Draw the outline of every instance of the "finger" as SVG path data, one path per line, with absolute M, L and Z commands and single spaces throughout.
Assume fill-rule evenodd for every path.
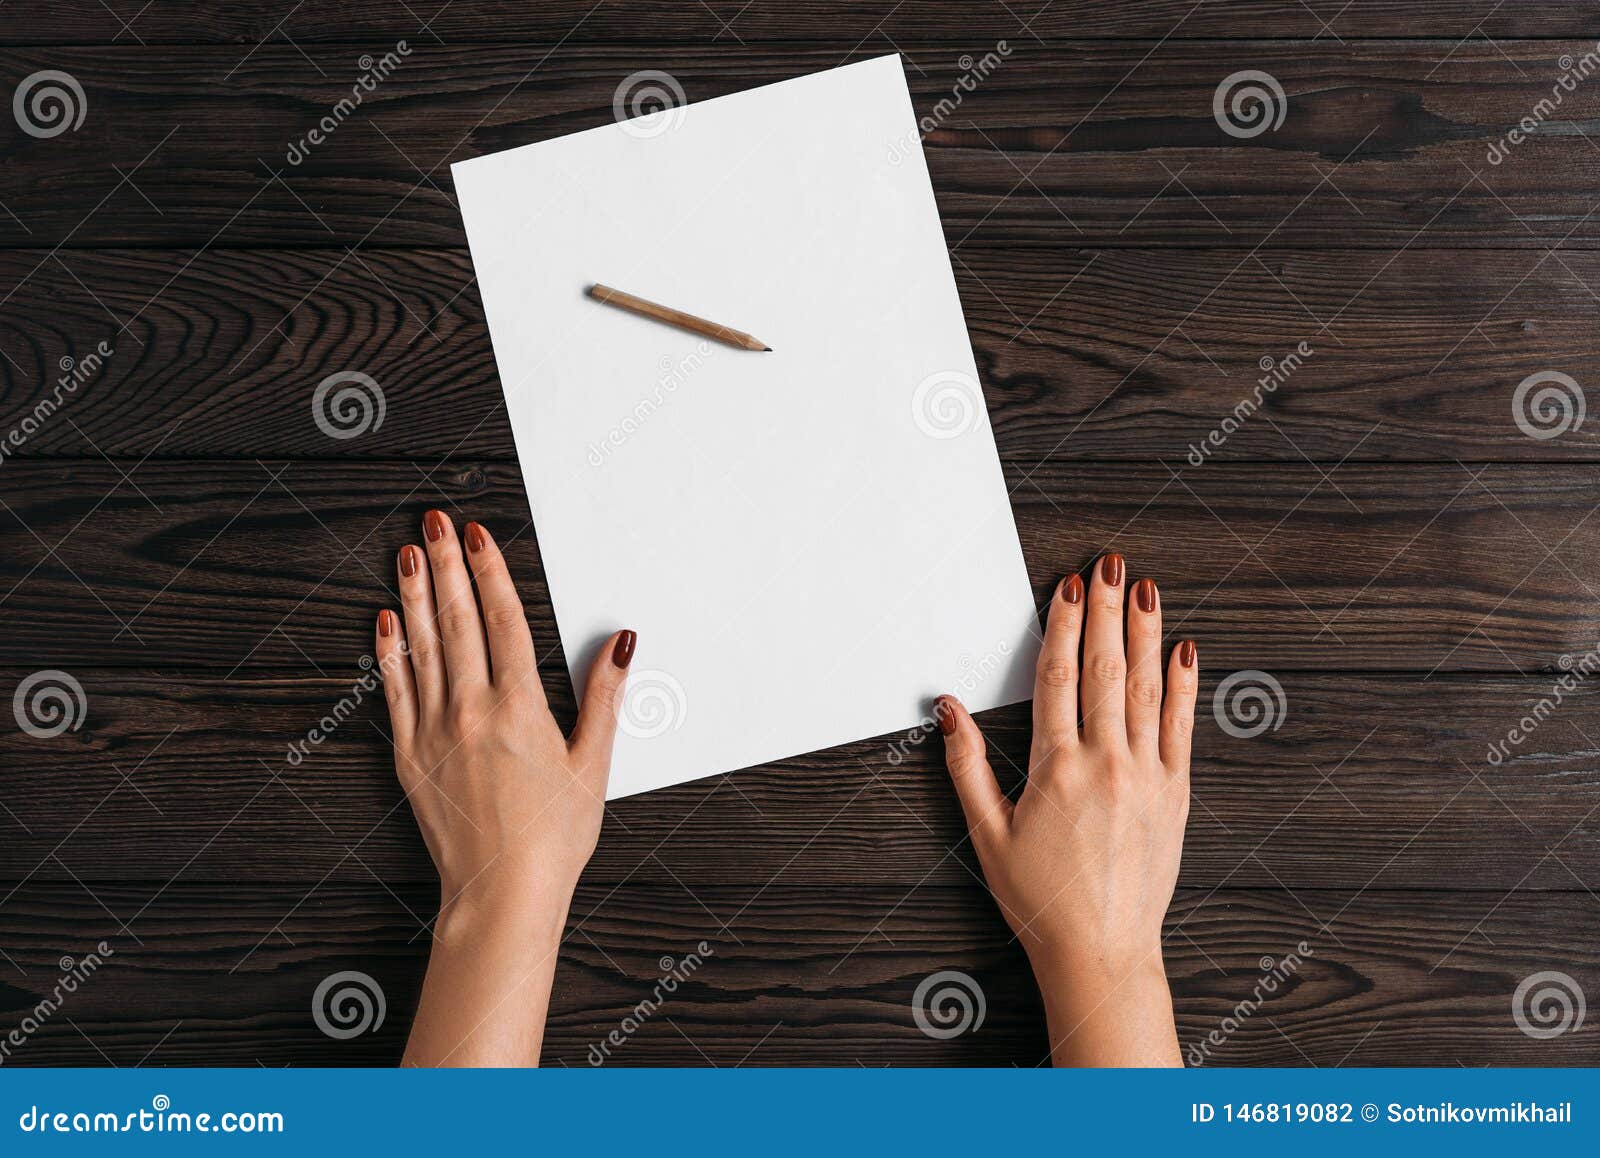
M 401 618 L 386 608 L 379 614 L 377 626 L 377 645 L 378 663 L 391 720 L 394 761 L 397 777 L 406 796 L 421 820 L 427 807 L 425 801 L 418 798 L 415 791 L 425 777 L 414 753 L 415 732 L 420 720 L 420 704 Z
M 409 747 L 418 722 L 417 692 L 399 616 L 385 608 L 378 614 L 376 649 L 377 665 L 388 708 L 394 743 Z
M 961 703 L 952 696 L 944 695 L 935 700 L 935 715 L 945 742 L 947 766 L 973 838 L 1000 835 L 1009 829 L 1012 806 L 1000 789 L 986 758 L 986 745 L 980 729 Z
M 1094 570 L 1087 594 L 1083 672 L 1080 683 L 1080 701 L 1085 737 L 1098 742 L 1126 745 L 1124 709 L 1126 663 L 1123 640 L 1124 560 L 1120 554 L 1107 554 Z
M 569 746 L 581 764 L 593 772 L 603 787 L 609 769 L 617 725 L 618 710 L 637 643 L 636 633 L 630 629 L 616 633 L 607 640 L 592 663 L 579 715 Z
M 543 691 L 536 676 L 536 658 L 524 608 L 512 581 L 502 553 L 485 528 L 471 521 L 465 528 L 468 563 L 477 587 L 488 643 L 493 682 L 507 689 L 527 682 L 540 697 Z
M 402 547 L 398 557 L 401 596 L 404 619 L 403 636 L 407 641 L 420 716 L 430 716 L 441 710 L 448 696 L 448 683 L 441 643 L 437 628 L 432 585 L 425 553 L 415 545 Z
M 1075 744 L 1077 739 L 1079 653 L 1083 619 L 1085 589 L 1081 576 L 1073 574 L 1061 583 L 1050 603 L 1041 653 L 1037 664 L 1033 716 L 1035 740 L 1049 749 Z
M 1196 646 L 1192 640 L 1184 640 L 1175 647 L 1169 661 L 1166 696 L 1161 718 L 1159 752 L 1163 765 L 1173 774 L 1187 774 L 1190 760 L 1191 740 L 1198 689 L 1198 659 Z
M 1162 692 L 1161 627 L 1162 622 L 1159 592 L 1153 580 L 1146 578 L 1134 585 L 1132 603 L 1127 616 L 1127 657 L 1128 667 L 1125 707 L 1129 745 L 1135 750 L 1156 753 L 1158 746 Z
M 436 615 L 452 699 L 488 683 L 488 660 L 481 619 L 459 541 L 450 520 L 439 510 L 429 510 L 423 519 L 433 585 Z

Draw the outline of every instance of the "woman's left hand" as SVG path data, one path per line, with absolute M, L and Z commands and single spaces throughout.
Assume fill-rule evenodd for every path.
M 406 1057 L 410 1064 L 530 1064 L 536 1062 L 557 950 L 574 888 L 599 836 L 620 695 L 636 643 L 633 631 L 618 631 L 605 642 L 592 666 L 578 723 L 570 740 L 562 735 L 545 702 L 524 610 L 497 545 L 480 524 L 466 524 L 464 549 L 448 517 L 430 510 L 423 520 L 426 549 L 406 545 L 397 557 L 404 620 L 388 609 L 378 615 L 377 648 L 392 723 L 395 767 L 441 879 L 441 900 L 428 976 Z

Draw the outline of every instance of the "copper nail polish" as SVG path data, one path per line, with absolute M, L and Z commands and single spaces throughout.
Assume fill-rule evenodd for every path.
M 633 630 L 625 630 L 620 633 L 615 645 L 612 656 L 614 665 L 619 668 L 627 668 L 631 662 L 636 647 L 637 635 Z
M 378 622 L 379 633 L 381 637 L 388 638 L 393 635 L 395 627 L 394 614 L 386 609 L 380 612 Z
M 477 522 L 468 522 L 466 529 L 466 539 L 469 550 L 475 552 L 483 550 L 486 543 L 486 538 L 484 530 Z
M 935 701 L 934 707 L 936 720 L 940 731 L 943 735 L 948 736 L 954 733 L 956 726 L 956 718 L 953 706 L 948 698 L 940 695 Z
M 1067 604 L 1076 605 L 1082 602 L 1083 596 L 1083 582 L 1081 576 L 1075 573 L 1068 578 L 1062 588 L 1062 596 Z
M 425 514 L 424 523 L 425 532 L 428 540 L 434 542 L 438 541 L 444 536 L 447 526 L 447 521 L 442 513 L 436 510 L 430 510 Z
M 1156 607 L 1156 589 L 1153 580 L 1145 578 L 1139 581 L 1135 588 L 1137 602 L 1141 611 L 1147 614 L 1154 612 Z
M 1196 644 L 1191 640 L 1183 640 L 1179 646 L 1179 663 L 1186 668 L 1194 668 L 1196 657 Z
M 1101 570 L 1102 580 L 1109 585 L 1114 587 L 1121 584 L 1123 576 L 1124 564 L 1123 557 L 1119 554 L 1109 554 L 1102 559 Z
M 418 567 L 418 549 L 409 545 L 401 549 L 400 556 L 400 568 L 403 576 L 409 578 L 416 574 Z

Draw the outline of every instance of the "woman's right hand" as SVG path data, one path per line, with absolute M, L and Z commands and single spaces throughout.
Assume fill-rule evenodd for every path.
M 1006 919 L 1026 949 L 1044 997 L 1056 1065 L 1180 1065 L 1181 1061 L 1161 953 L 1161 925 L 1175 888 L 1188 809 L 1190 740 L 1198 686 L 1197 653 L 1192 640 L 1177 644 L 1162 674 L 1160 593 L 1148 578 L 1134 585 L 1124 644 L 1125 565 L 1121 555 L 1106 555 L 1094 566 L 1088 586 L 1075 574 L 1060 584 L 1051 604 L 1036 679 L 1032 744 L 1027 785 L 1015 805 L 1003 795 L 987 762 L 983 734 L 958 700 L 943 695 L 936 705 L 948 763 L 987 882 Z

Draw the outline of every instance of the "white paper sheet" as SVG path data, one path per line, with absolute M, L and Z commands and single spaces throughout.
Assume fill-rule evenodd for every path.
M 874 736 L 889 746 L 926 718 L 935 694 L 952 690 L 974 711 L 1028 699 L 1037 645 L 1036 614 L 899 57 L 888 56 L 453 165 L 453 172 L 564 648 L 580 690 L 599 641 L 622 626 L 639 632 L 608 793 L 613 798 Z M 741 352 L 585 298 L 595 281 L 748 332 L 772 345 L 773 353 Z

